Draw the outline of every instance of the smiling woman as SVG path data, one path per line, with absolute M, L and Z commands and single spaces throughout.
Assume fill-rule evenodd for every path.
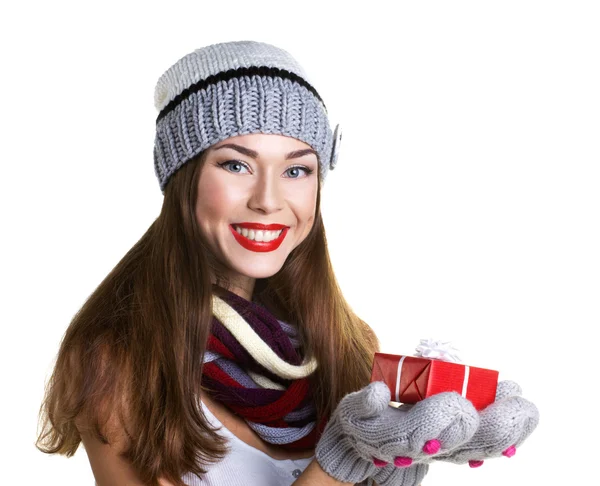
M 200 230 L 211 252 L 220 262 L 220 274 L 226 276 L 231 288 L 250 300 L 253 293 L 255 280 L 270 277 L 280 271 L 290 253 L 304 241 L 313 227 L 317 210 L 318 177 L 318 155 L 300 140 L 276 134 L 248 134 L 227 139 L 227 143 L 219 143 L 207 151 L 199 177 L 196 216 Z M 291 159 L 302 160 L 302 164 L 290 163 Z
M 369 383 L 372 356 L 380 347 L 372 329 L 354 313 L 339 290 L 329 258 L 319 199 L 327 173 L 336 165 L 341 131 L 331 129 L 325 105 L 301 66 L 283 49 L 253 40 L 209 45 L 185 56 L 167 70 L 157 83 L 155 98 L 157 112 L 154 166 L 164 200 L 160 215 L 87 300 L 66 331 L 44 401 L 45 423 L 37 445 L 44 452 L 72 455 L 83 440 L 98 485 L 144 484 L 183 485 L 201 484 L 227 486 L 289 485 L 297 481 L 334 485 L 372 482 L 367 467 L 355 478 L 324 471 L 315 457 L 315 447 L 340 399 Z
M 324 179 L 338 161 L 340 131 L 331 129 L 325 105 L 300 66 L 288 52 L 268 44 L 246 41 L 218 44 L 199 49 L 179 60 L 159 79 L 154 100 L 158 111 L 155 144 L 155 171 L 165 199 L 159 216 L 86 301 L 65 332 L 43 406 L 46 421 L 37 445 L 43 452 L 72 455 L 83 441 L 98 486 L 153 485 L 263 486 L 369 484 L 385 486 L 417 486 L 436 457 L 456 462 L 499 456 L 518 447 L 536 426 L 536 409 L 511 386 L 499 391 L 500 403 L 481 419 L 469 400 L 455 393 L 437 394 L 407 410 L 390 407 L 390 391 L 383 382 L 370 383 L 372 361 L 380 346 L 371 328 L 352 311 L 337 283 L 330 260 L 320 202 Z

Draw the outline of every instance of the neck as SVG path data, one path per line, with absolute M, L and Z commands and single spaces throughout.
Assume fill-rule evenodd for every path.
M 233 293 L 246 300 L 251 301 L 254 290 L 256 279 L 252 278 L 248 278 L 245 282 L 231 281 L 223 282 L 213 279 L 212 284 L 225 289 Z

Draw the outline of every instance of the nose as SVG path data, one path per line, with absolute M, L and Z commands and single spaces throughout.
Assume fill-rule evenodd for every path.
M 248 203 L 249 208 L 265 214 L 269 214 L 280 210 L 283 206 L 283 189 L 280 182 L 277 177 L 271 174 L 264 174 L 259 176 L 253 188 L 251 196 Z

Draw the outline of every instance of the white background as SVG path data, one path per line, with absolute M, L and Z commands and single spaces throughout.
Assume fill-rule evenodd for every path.
M 384 352 L 411 354 L 422 337 L 451 340 L 469 364 L 501 370 L 500 378 L 517 380 L 542 413 L 539 428 L 513 458 L 488 460 L 481 469 L 435 463 L 423 485 L 588 484 L 595 483 L 598 427 L 597 385 L 600 270 L 600 169 L 599 10 L 597 1 L 516 1 L 388 2 L 268 2 L 14 2 L 0 11 L 1 89 L 2 333 L 0 337 L 3 433 L 0 441 L 3 484 L 93 485 L 94 481 L 83 447 L 71 458 L 44 455 L 35 448 L 38 410 L 63 332 L 86 298 L 157 217 L 163 200 L 153 170 L 154 86 L 159 76 L 181 57 L 196 48 L 217 42 L 249 39 L 272 43 L 291 52 L 301 63 L 328 106 L 333 124 L 342 123 L 343 139 L 338 167 L 329 174 L 323 194 L 323 210 L 332 260 L 343 291 L 356 312 L 376 330 Z

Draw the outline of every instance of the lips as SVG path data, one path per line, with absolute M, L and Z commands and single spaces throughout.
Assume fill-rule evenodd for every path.
M 279 224 L 269 224 L 253 223 L 244 222 L 240 223 L 235 223 L 231 226 L 237 226 L 243 228 L 249 229 L 266 230 L 280 230 L 287 227 L 285 225 Z
M 238 233 L 235 229 L 233 224 L 229 226 L 234 237 L 239 244 L 248 250 L 256 252 L 268 252 L 276 250 L 281 244 L 287 234 L 289 228 L 287 226 L 276 224 L 265 225 L 256 223 L 242 223 L 234 225 L 244 228 L 260 230 L 278 230 L 283 229 L 283 230 L 280 236 L 274 240 L 267 242 L 259 242 L 251 240 Z

